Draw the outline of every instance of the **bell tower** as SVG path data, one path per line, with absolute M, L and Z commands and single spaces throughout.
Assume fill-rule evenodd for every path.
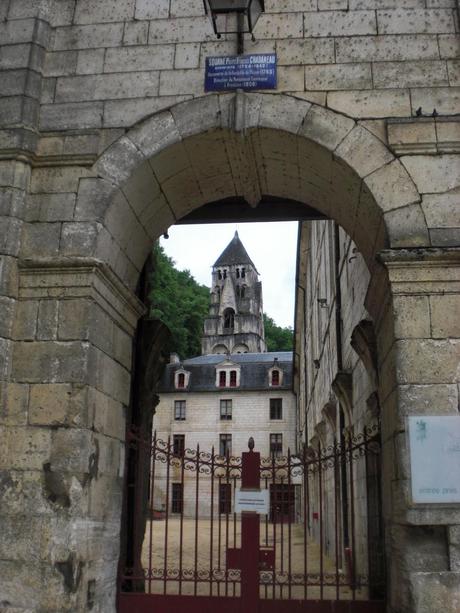
M 266 352 L 266 346 L 264 337 L 262 287 L 257 270 L 236 232 L 233 238 L 213 265 L 212 276 L 211 302 L 208 316 L 204 323 L 204 333 L 202 339 L 202 354 L 245 353 L 255 353 Z

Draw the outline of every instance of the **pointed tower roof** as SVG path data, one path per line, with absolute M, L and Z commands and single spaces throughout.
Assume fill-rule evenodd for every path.
M 249 264 L 257 271 L 255 266 L 238 236 L 238 232 L 236 230 L 233 238 L 221 254 L 214 264 L 214 267 L 220 266 L 240 264 Z

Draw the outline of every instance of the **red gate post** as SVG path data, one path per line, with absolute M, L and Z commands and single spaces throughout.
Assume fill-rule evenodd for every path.
M 242 545 L 241 568 L 241 587 L 242 613 L 254 613 L 258 612 L 259 590 L 259 539 L 260 535 L 259 531 L 260 521 L 259 514 L 255 512 L 242 512 L 242 520 L 241 535 Z M 260 453 L 253 451 L 254 442 L 250 440 L 249 446 L 250 452 L 242 452 L 242 489 L 260 489 L 260 475 L 259 471 L 260 461 Z

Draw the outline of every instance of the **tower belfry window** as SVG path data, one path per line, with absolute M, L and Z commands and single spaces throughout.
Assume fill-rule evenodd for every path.
M 245 267 L 242 267 L 241 270 L 241 277 L 244 278 L 245 278 L 246 274 L 246 272 Z
M 230 330 L 234 328 L 234 316 L 235 314 L 233 309 L 229 308 L 224 311 L 224 328 Z

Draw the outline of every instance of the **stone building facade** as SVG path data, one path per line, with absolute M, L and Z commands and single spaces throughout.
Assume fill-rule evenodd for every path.
M 295 397 L 292 391 L 292 352 L 271 352 L 258 354 L 250 353 L 227 355 L 204 355 L 167 366 L 159 390 L 160 401 L 156 409 L 153 423 L 157 438 L 177 448 L 194 450 L 198 447 L 203 451 L 221 455 L 240 456 L 243 451 L 247 451 L 249 437 L 253 437 L 257 449 L 263 457 L 286 455 L 288 451 L 295 452 L 296 406 Z M 171 490 L 169 497 L 171 514 L 183 512 L 185 517 L 194 517 L 196 499 L 195 488 L 196 474 L 185 471 L 181 495 L 183 507 L 176 504 Z M 154 492 L 154 507 L 161 509 L 166 505 L 165 477 L 167 469 L 165 465 L 158 464 L 155 477 L 158 490 Z M 201 480 L 198 506 L 200 516 L 209 516 L 211 480 L 204 474 Z M 233 484 L 229 483 L 224 494 L 229 506 L 224 505 L 216 485 L 216 493 L 213 499 L 216 515 L 219 509 L 233 513 Z M 182 481 L 180 468 L 170 478 L 170 487 L 174 490 L 174 484 Z M 178 387 L 178 376 L 183 372 L 186 377 L 185 387 Z M 226 373 L 226 385 L 222 383 L 220 373 Z M 279 373 L 273 385 L 273 370 Z M 231 379 L 232 371 L 237 375 L 233 384 Z
M 414 507 L 409 504 L 405 415 L 458 411 L 459 305 L 459 79 L 458 10 L 456 0 L 265 0 L 266 11 L 257 24 L 255 42 L 245 39 L 245 51 L 277 51 L 278 82 L 277 91 L 204 95 L 203 68 L 205 56 L 236 52 L 234 37 L 216 40 L 199 0 L 11 0 L 0 3 L 0 247 L 1 513 L 0 600 L 5 611 L 114 611 L 124 468 L 125 416 L 129 414 L 133 335 L 144 309 L 135 293 L 140 273 L 153 241 L 172 224 L 207 203 L 238 195 L 255 204 L 264 194 L 297 201 L 340 224 L 356 244 L 370 275 L 364 304 L 375 328 L 380 409 L 384 446 L 382 478 L 385 505 L 389 612 L 456 610 L 458 606 L 460 520 L 458 507 Z

